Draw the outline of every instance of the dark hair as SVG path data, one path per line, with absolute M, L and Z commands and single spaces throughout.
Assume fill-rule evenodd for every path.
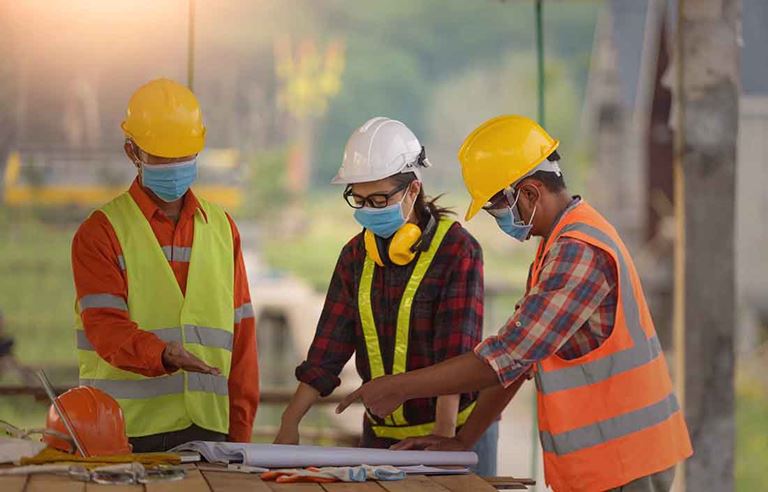
M 559 176 L 557 173 L 549 171 L 538 171 L 527 177 L 541 182 L 548 191 L 555 193 L 565 190 L 566 186 L 562 173 Z M 548 161 L 555 162 L 560 160 L 560 156 L 557 151 L 555 151 L 547 157 Z
M 456 214 L 451 209 L 439 206 L 436 202 L 440 199 L 442 195 L 433 198 L 425 196 L 423 185 L 422 185 L 414 206 L 418 219 L 420 223 L 427 221 L 430 214 L 438 221 L 447 216 Z M 411 172 L 400 173 L 391 177 L 392 181 L 397 185 L 404 185 L 409 184 L 417 179 L 415 174 Z

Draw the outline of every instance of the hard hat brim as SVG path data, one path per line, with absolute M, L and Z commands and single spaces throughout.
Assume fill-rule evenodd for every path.
M 416 175 L 417 180 L 421 180 L 421 172 L 416 168 L 405 171 L 403 170 L 408 166 L 404 165 L 402 168 L 395 172 L 386 174 L 379 176 L 351 177 L 344 177 L 338 174 L 331 180 L 331 184 L 337 185 L 342 184 L 346 185 L 351 184 L 364 183 L 378 181 L 405 172 L 410 172 Z
M 468 221 L 472 219 L 482 208 L 486 201 L 482 201 L 475 199 L 473 199 L 469 206 L 465 215 L 465 220 Z

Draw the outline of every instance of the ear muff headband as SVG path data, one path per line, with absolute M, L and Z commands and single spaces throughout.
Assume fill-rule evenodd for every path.
M 384 263 L 377 244 L 377 236 L 369 230 L 365 230 L 364 235 L 364 243 L 367 255 L 379 266 L 383 267 Z

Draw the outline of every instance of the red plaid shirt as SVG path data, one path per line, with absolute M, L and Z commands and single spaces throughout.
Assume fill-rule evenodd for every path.
M 415 295 L 412 312 L 407 359 L 407 371 L 423 368 L 472 350 L 482 340 L 483 294 L 483 265 L 481 248 L 474 238 L 456 222 L 448 231 Z M 296 370 L 297 379 L 316 388 L 324 397 L 329 394 L 340 384 L 339 373 L 354 352 L 357 372 L 365 382 L 371 379 L 365 341 L 357 305 L 359 285 L 366 253 L 362 233 L 347 242 L 340 255 L 326 297 L 325 305 L 307 359 Z M 376 268 L 373 279 L 371 300 L 385 371 L 391 373 L 393 359 L 398 310 L 405 287 L 417 262 L 413 261 L 408 266 Z M 409 400 L 404 406 L 405 417 L 411 425 L 435 421 L 436 398 Z M 366 418 L 364 443 L 368 446 L 387 446 L 391 441 L 373 439 Z M 475 394 L 461 396 L 460 408 L 464 408 L 474 400 Z
M 488 337 L 475 349 L 475 353 L 486 361 L 497 373 L 501 382 L 506 385 L 512 382 L 535 363 L 555 353 L 565 359 L 574 359 L 584 355 L 598 347 L 612 332 L 617 304 L 617 271 L 612 259 L 605 251 L 574 238 L 562 237 L 555 241 L 544 259 L 538 284 L 531 286 L 529 271 L 528 291 L 518 304 L 514 314 L 495 336 Z

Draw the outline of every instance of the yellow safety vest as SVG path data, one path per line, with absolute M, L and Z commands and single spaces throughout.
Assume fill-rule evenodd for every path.
M 398 313 L 396 337 L 392 369 L 392 374 L 400 374 L 406 372 L 411 313 L 415 295 L 453 221 L 442 219 L 438 225 L 429 248 L 420 254 L 401 299 Z M 373 260 L 367 256 L 364 265 L 358 295 L 358 308 L 365 340 L 372 380 L 384 376 L 385 370 L 371 304 L 371 291 L 374 273 L 376 266 Z M 434 428 L 435 422 L 413 425 L 409 425 L 405 418 L 402 404 L 385 421 L 385 425 L 377 425 L 371 416 L 372 428 L 377 437 L 401 440 L 408 438 L 430 435 Z M 469 417 L 475 406 L 474 402 L 458 413 L 457 426 L 463 425 Z
M 234 259 L 231 227 L 225 213 L 220 207 L 200 199 L 205 216 L 198 210 L 195 215 L 193 246 L 181 253 L 189 255 L 190 265 L 185 296 L 181 290 L 165 255 L 147 220 L 129 193 L 124 193 L 100 209 L 113 226 L 124 256 L 119 260 L 126 273 L 128 289 L 127 306 L 121 297 L 107 294 L 86 295 L 75 304 L 80 383 L 106 391 L 118 401 L 124 412 L 128 437 L 136 437 L 180 430 L 195 424 L 206 429 L 227 434 L 229 426 L 228 378 L 230 370 L 235 318 L 234 300 Z M 93 349 L 85 336 L 79 312 L 90 307 L 111 307 L 128 310 L 130 317 L 141 329 L 152 332 L 165 341 L 180 341 L 184 348 L 221 372 L 220 376 L 179 371 L 174 374 L 151 378 L 116 368 L 100 357 Z

